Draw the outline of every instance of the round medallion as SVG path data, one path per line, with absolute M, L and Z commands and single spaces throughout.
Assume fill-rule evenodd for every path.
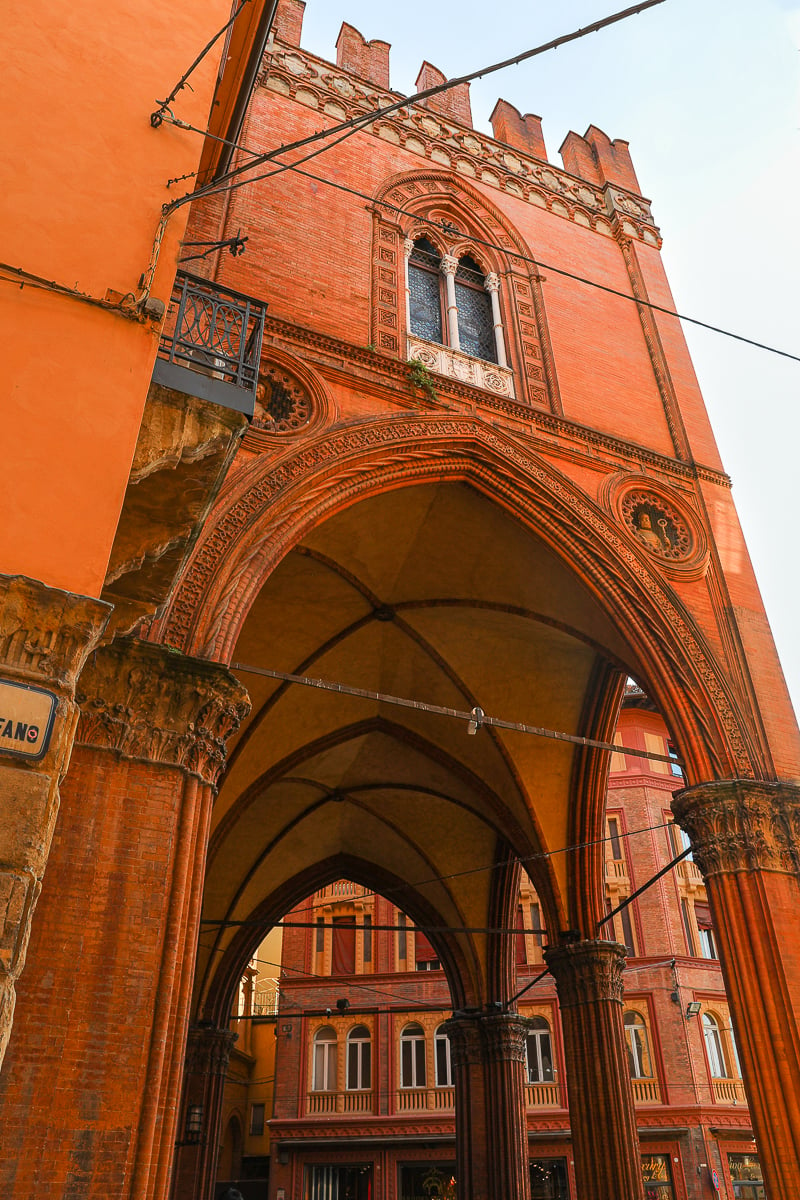
M 298 430 L 308 424 L 312 414 L 311 400 L 307 392 L 293 376 L 279 367 L 268 364 L 262 373 L 256 393 L 255 412 L 251 426 L 273 433 L 286 433 Z
M 622 517 L 642 545 L 651 553 L 664 559 L 678 561 L 688 559 L 693 549 L 693 541 L 689 528 L 676 510 L 661 497 L 657 497 L 643 490 L 631 490 L 624 495 L 621 504 Z

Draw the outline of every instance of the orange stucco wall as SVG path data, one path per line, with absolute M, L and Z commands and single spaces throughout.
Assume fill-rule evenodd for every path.
M 201 6 L 161 6 L 150 0 L 125 0 L 107 7 L 77 0 L 69 5 L 15 3 L 4 14 L 4 38 L 15 53 L 3 72 L 11 102 L 4 113 L 5 160 L 16 164 L 13 179 L 3 189 L 0 229 L 0 262 L 103 299 L 108 288 L 120 294 L 135 292 L 148 263 L 162 204 L 175 198 L 187 184 L 167 190 L 165 181 L 197 169 L 203 137 L 166 124 L 152 130 L 148 117 L 231 13 L 228 0 L 213 0 Z M 99 594 L 126 484 L 157 345 L 157 327 L 28 284 L 22 289 L 9 273 L 0 270 L 0 322 L 8 355 L 0 388 L 5 433 L 3 471 L 5 521 L 0 532 L 0 571 L 27 575 L 54 586 L 91 595 Z M 219 47 L 205 59 L 172 107 L 176 116 L 202 129 L 206 126 L 218 64 Z M 170 219 L 152 294 L 167 301 L 189 206 Z

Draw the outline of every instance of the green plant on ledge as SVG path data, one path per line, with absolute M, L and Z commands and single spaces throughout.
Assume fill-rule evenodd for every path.
M 438 397 L 434 385 L 432 374 L 423 362 L 411 358 L 407 362 L 410 383 L 413 389 L 419 389 L 432 401 L 437 401 Z

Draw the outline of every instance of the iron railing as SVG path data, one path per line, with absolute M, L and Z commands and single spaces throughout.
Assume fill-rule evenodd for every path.
M 154 382 L 181 392 L 218 403 L 252 417 L 258 381 L 266 304 L 243 294 L 187 272 L 177 272 L 153 375 Z

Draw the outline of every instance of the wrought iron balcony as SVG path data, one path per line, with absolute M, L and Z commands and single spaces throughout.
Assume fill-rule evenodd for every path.
M 266 304 L 201 277 L 180 271 L 176 278 L 154 369 L 153 382 L 182 393 L 213 402 L 252 417 L 258 379 Z

